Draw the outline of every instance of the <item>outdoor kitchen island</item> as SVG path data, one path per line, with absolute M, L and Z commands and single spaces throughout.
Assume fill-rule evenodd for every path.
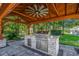
M 24 43 L 25 41 L 24 45 L 28 47 L 32 48 L 39 51 L 49 55 L 55 56 L 58 55 L 59 47 L 59 36 L 54 36 L 47 34 L 42 33 L 38 33 L 36 34 L 25 36 L 25 40 Z

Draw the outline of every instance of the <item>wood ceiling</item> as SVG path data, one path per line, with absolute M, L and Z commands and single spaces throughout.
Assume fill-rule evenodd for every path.
M 79 18 L 79 4 L 75 3 L 51 3 L 53 4 L 46 3 L 42 4 L 44 3 L 36 3 L 38 4 L 34 3 L 18 3 L 20 4 L 12 3 L 7 4 L 9 3 L 5 4 L 0 4 L 0 19 L 2 19 L 8 16 L 12 15 L 16 15 L 21 17 L 21 19 L 18 19 L 13 22 L 18 22 L 28 24 L 33 24 L 45 22 L 50 22 L 54 21 L 67 19 L 72 18 Z M 7 19 L 7 21 L 10 21 L 10 19 Z

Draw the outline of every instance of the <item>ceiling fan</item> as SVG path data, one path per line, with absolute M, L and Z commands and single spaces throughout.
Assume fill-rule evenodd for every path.
M 43 5 L 39 6 L 35 4 L 36 5 L 30 6 L 28 6 L 26 10 L 25 8 L 26 13 L 31 16 L 39 18 L 40 17 L 46 16 L 48 13 L 48 8 L 47 8 Z

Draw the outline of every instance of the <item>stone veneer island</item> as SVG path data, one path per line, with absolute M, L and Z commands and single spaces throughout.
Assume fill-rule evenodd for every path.
M 31 35 L 25 36 L 25 40 L 24 43 L 25 41 L 24 45 L 34 49 L 40 51 L 49 55 L 55 56 L 58 55 L 59 47 L 59 36 L 54 36 L 46 34 L 33 34 L 35 35 Z

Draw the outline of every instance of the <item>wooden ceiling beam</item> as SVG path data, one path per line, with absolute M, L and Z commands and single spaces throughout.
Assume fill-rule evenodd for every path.
M 67 14 L 67 3 L 65 3 L 65 17 Z
M 78 13 L 79 4 L 77 2 L 76 13 Z
M 26 19 L 29 23 L 31 19 L 32 20 L 36 19 L 37 18 L 33 18 L 29 16 L 19 12 L 15 11 L 12 12 L 15 13 L 26 18 Z M 30 20 L 27 20 L 28 19 Z
M 28 20 L 27 22 L 26 19 L 21 19 L 18 21 L 22 20 L 20 21 L 26 23 L 24 24 L 29 24 Z
M 35 24 L 45 22 L 51 22 L 55 21 L 68 19 L 72 18 L 76 18 L 79 19 L 79 14 L 71 14 L 73 15 L 69 15 L 56 17 L 52 18 L 54 17 L 48 18 L 43 20 L 43 19 L 37 21 L 31 22 L 31 24 Z
M 57 15 L 58 16 L 59 16 L 59 12 L 58 12 L 56 7 L 54 3 L 52 4 Z
M 16 20 L 7 19 L 7 17 L 5 21 L 7 22 L 11 22 L 9 21 L 17 23 L 28 24 L 25 22 L 23 22 L 18 19 Z
M 47 4 L 46 5 L 48 9 L 49 18 L 50 16 L 51 18 L 51 13 L 50 4 L 45 3 Z
M 2 5 L 2 3 L 0 3 L 0 8 Z
M 0 19 L 4 19 L 2 18 L 4 17 L 8 14 L 14 9 L 15 9 L 15 7 L 19 4 L 14 3 L 10 3 L 6 8 L 4 11 L 3 9 L 3 11 L 0 15 Z

